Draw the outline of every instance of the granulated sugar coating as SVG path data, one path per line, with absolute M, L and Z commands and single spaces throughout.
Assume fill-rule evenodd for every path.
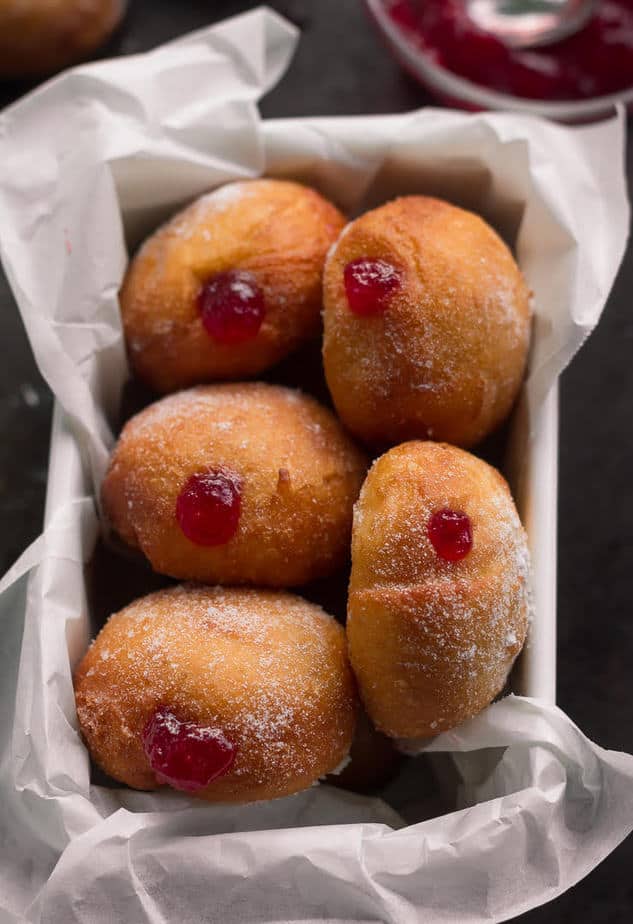
M 81 662 L 74 679 L 80 729 L 96 762 L 112 777 L 137 789 L 153 789 L 159 785 L 144 748 L 143 733 L 156 715 L 167 714 L 188 728 L 201 728 L 201 737 L 228 742 L 236 754 L 229 770 L 195 795 L 206 800 L 242 802 L 274 798 L 302 790 L 337 767 L 349 752 L 357 706 L 354 683 L 347 660 L 344 630 L 322 609 L 292 594 L 269 591 L 181 585 L 143 597 L 111 617 Z
M 231 183 L 203 196 L 163 225 L 145 242 L 131 262 L 120 293 L 121 312 L 130 361 L 136 375 L 160 393 L 201 383 L 256 376 L 319 332 L 322 297 L 322 271 L 326 254 L 345 223 L 342 214 L 316 191 L 296 183 L 269 178 Z M 208 295 L 218 281 L 232 278 L 247 279 L 252 293 L 247 306 L 225 296 L 220 307 Z
M 145 409 L 127 423 L 114 450 L 102 490 L 103 510 L 114 528 L 129 545 L 141 549 L 156 571 L 181 579 L 201 580 L 208 583 L 295 586 L 332 572 L 347 560 L 353 509 L 366 469 L 366 462 L 330 411 L 298 391 L 259 383 L 230 385 L 203 386 L 169 396 Z M 183 520 L 183 493 L 192 482 L 206 478 L 231 482 L 239 496 L 239 511 L 231 510 L 231 530 L 224 523 L 206 523 L 188 506 Z M 204 544 L 204 534 L 225 540 L 215 544 Z
M 529 342 L 531 308 L 528 288 L 508 248 L 480 217 L 439 200 L 418 195 L 398 199 L 363 215 L 348 226 L 328 254 L 324 275 L 324 362 L 327 382 L 339 415 L 351 432 L 370 444 L 384 446 L 415 438 L 431 438 L 465 446 L 476 444 L 504 420 L 511 409 L 523 377 Z M 347 277 L 350 266 L 389 266 L 398 283 L 374 312 L 370 304 L 371 293 L 363 289 L 362 311 L 358 311 Z
M 526 638 L 529 612 L 529 560 L 526 537 L 505 480 L 495 469 L 468 453 L 448 445 L 429 442 L 410 442 L 392 449 L 373 464 L 355 508 L 352 547 L 352 563 L 347 628 L 350 656 L 366 709 L 378 728 L 391 736 L 404 738 L 431 736 L 455 726 L 478 713 L 503 689 L 510 669 Z M 429 537 L 428 525 L 437 511 L 452 510 L 469 518 L 472 534 L 471 549 L 456 562 L 440 556 Z

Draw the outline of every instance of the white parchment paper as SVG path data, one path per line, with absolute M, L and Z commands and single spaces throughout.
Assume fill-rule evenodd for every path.
M 51 924 L 188 921 L 234 922 L 347 921 L 379 922 L 502 921 L 559 894 L 587 873 L 633 829 L 633 757 L 603 750 L 589 741 L 559 709 L 532 700 L 509 696 L 457 731 L 437 737 L 428 750 L 453 752 L 463 778 L 460 811 L 406 825 L 416 805 L 428 799 L 424 777 L 413 760 L 399 814 L 383 801 L 345 794 L 325 785 L 277 802 L 245 807 L 205 807 L 175 793 L 137 793 L 91 785 L 88 757 L 76 730 L 71 674 L 89 635 L 84 565 L 90 559 L 98 529 L 93 497 L 76 491 L 74 497 L 50 498 L 49 526 L 0 583 L 0 923 L 24 921 Z M 116 295 L 127 259 L 126 248 L 187 200 L 227 180 L 264 173 L 289 176 L 314 184 L 352 214 L 400 192 L 429 192 L 482 212 L 512 243 L 535 294 L 536 320 L 527 395 L 534 416 L 553 382 L 598 320 L 624 249 L 629 219 L 622 166 L 622 119 L 570 130 L 524 116 L 482 114 L 474 116 L 431 109 L 401 116 L 261 122 L 256 100 L 283 74 L 297 38 L 295 30 L 273 13 L 259 10 L 143 55 L 80 67 L 59 77 L 0 115 L 0 252 L 40 367 L 71 422 L 94 486 L 102 475 L 113 436 L 110 427 L 127 373 Z

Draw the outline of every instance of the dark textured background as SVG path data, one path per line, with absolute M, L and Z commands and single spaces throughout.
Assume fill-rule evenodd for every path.
M 633 750 L 633 684 L 629 662 L 633 654 L 633 492 L 630 487 L 633 470 L 633 247 L 627 255 L 600 325 L 562 380 L 559 525 L 559 670 L 558 703 L 590 738 L 607 748 Z M 290 72 L 262 103 L 263 115 L 272 117 L 408 111 L 429 102 L 424 92 L 407 79 L 384 51 L 356 0 L 288 0 L 269 4 L 297 24 L 304 32 Z M 0 274 L 0 343 L 4 344 L 0 374 L 0 515 L 3 528 L 0 540 L 0 571 L 4 570 L 41 529 L 52 399 L 36 368 L 10 291 Z M 633 841 L 632 837 L 583 882 L 551 904 L 519 918 L 527 924 L 547 924 L 564 920 L 629 924 L 633 919 Z M 254 4 L 233 0 L 132 0 L 127 20 L 107 50 L 109 54 L 143 51 L 179 34 L 251 8 Z M 15 85 L 0 87 L 0 104 L 8 103 L 29 88 Z M 633 155 L 629 152 L 627 163 L 628 180 L 633 179 Z

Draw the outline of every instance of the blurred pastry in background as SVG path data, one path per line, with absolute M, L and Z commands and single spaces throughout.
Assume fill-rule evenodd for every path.
M 122 18 L 126 7 L 126 0 L 0 0 L 0 76 L 6 78 L 38 77 L 53 73 L 87 58 L 107 40 Z

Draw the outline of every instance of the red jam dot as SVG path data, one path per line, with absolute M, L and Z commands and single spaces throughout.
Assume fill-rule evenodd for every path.
M 234 762 L 237 750 L 220 729 L 198 725 L 192 722 L 181 722 L 167 707 L 160 707 L 146 724 L 142 734 L 143 746 L 151 767 L 160 783 L 166 783 L 179 790 L 194 792 L 207 786 L 213 781 L 229 771 Z
M 192 475 L 188 480 L 178 496 L 176 504 L 176 517 L 183 534 L 195 544 L 205 546 L 214 546 L 226 544 L 234 535 L 238 527 L 241 510 L 241 480 L 235 473 L 224 471 L 208 471 Z
M 427 534 L 438 556 L 448 561 L 454 562 L 459 561 L 466 557 L 472 549 L 473 541 L 472 527 L 470 519 L 466 514 L 448 509 L 443 509 L 435 512 L 430 518 L 427 527 Z
M 265 315 L 265 306 L 263 293 L 250 273 L 244 271 L 232 270 L 215 275 L 202 286 L 198 296 L 198 306 L 204 327 L 209 336 L 220 344 L 229 345 L 239 344 L 250 340 L 257 336 Z
M 369 316 L 382 313 L 388 306 L 392 294 L 400 288 L 401 280 L 399 272 L 391 263 L 378 259 L 361 258 L 346 264 L 344 271 L 344 282 L 347 299 L 350 310 L 355 314 L 362 316 Z

